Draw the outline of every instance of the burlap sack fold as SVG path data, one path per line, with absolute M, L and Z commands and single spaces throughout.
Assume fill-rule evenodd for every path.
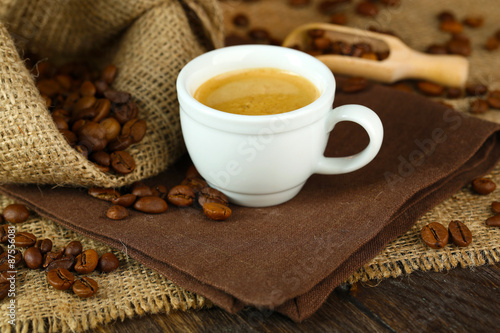
M 111 187 L 119 187 L 158 174 L 177 159 L 184 151 L 179 121 L 175 82 L 178 73 L 185 63 L 210 48 L 220 47 L 222 42 L 221 13 L 215 0 L 201 1 L 179 1 L 175 0 L 149 1 L 108 1 L 104 0 L 86 1 L 60 1 L 40 0 L 36 1 L 12 0 L 5 3 L 0 10 L 0 17 L 5 24 L 0 23 L 0 74 L 1 78 L 0 87 L 0 183 L 28 183 L 85 186 L 97 185 Z M 139 116 L 148 122 L 148 130 L 146 136 L 141 142 L 128 148 L 138 164 L 136 170 L 129 175 L 119 176 L 101 172 L 69 146 L 56 128 L 28 70 L 16 50 L 16 45 L 21 51 L 26 50 L 47 57 L 50 61 L 59 62 L 97 54 L 103 58 L 94 57 L 93 61 L 102 66 L 109 62 L 117 65 L 119 72 L 113 88 L 130 92 L 139 107 Z

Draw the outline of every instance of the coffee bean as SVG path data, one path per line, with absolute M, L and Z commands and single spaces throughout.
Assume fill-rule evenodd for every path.
M 132 138 L 132 142 L 135 143 L 139 142 L 142 140 L 146 133 L 147 127 L 147 125 L 145 121 L 140 119 L 132 119 L 125 123 L 123 126 L 121 133 L 122 136 L 128 136 Z
M 65 129 L 63 130 L 67 130 L 69 127 L 67 122 L 64 118 L 60 116 L 55 116 L 53 113 L 52 115 L 52 119 L 58 130 Z
M 53 244 L 51 240 L 49 239 L 38 239 L 35 245 L 35 247 L 39 248 L 42 255 L 43 255 L 51 251 L 53 246 Z
M 318 7 L 318 11 L 323 14 L 330 14 L 337 10 L 338 6 L 342 4 L 351 2 L 351 0 L 324 0 L 319 3 Z
M 103 119 L 100 123 L 100 125 L 104 127 L 106 131 L 106 139 L 109 143 L 110 142 L 115 139 L 119 136 L 121 130 L 121 126 L 120 123 L 114 118 L 110 117 Z
M 447 54 L 448 52 L 446 46 L 439 44 L 433 44 L 429 46 L 428 46 L 426 50 L 426 53 L 433 54 Z
M 75 103 L 73 107 L 73 111 L 77 113 L 85 109 L 89 109 L 93 106 L 96 101 L 96 98 L 93 96 L 83 96 Z
M 499 48 L 500 46 L 500 40 L 494 36 L 488 38 L 484 46 L 486 50 L 491 51 L 493 51 Z
M 331 41 L 329 38 L 325 37 L 318 37 L 313 40 L 313 47 L 318 50 L 323 51 L 330 47 L 332 42 Z
M 124 219 L 129 216 L 129 214 L 128 210 L 124 207 L 120 205 L 113 205 L 107 210 L 106 215 L 109 218 L 115 220 L 120 220 Z
M 88 158 L 89 150 L 89 148 L 88 148 L 84 145 L 79 144 L 74 147 L 75 151 L 77 152 L 85 158 Z
M 4 272 L 0 274 L 0 300 L 1 300 L 7 297 L 9 293 L 11 282 L 16 280 L 16 274 L 13 272 Z
M 42 254 L 39 248 L 34 246 L 33 247 L 29 247 L 24 253 L 24 260 L 27 266 L 32 269 L 36 269 L 40 267 L 42 264 L 43 259 Z
M 437 17 L 440 22 L 447 21 L 456 21 L 456 19 L 455 14 L 450 11 L 445 10 L 445 11 L 440 12 L 437 16 Z
M 133 187 L 131 193 L 136 196 L 139 197 L 154 196 L 154 192 L 152 188 L 151 187 L 146 185 L 146 184 L 141 183 L 134 186 Z
M 109 64 L 111 65 L 108 65 L 102 70 L 101 79 L 103 81 L 109 85 L 109 84 L 113 83 L 117 73 L 117 68 L 115 65 Z
M 19 247 L 25 247 L 25 248 L 34 246 L 36 244 L 36 240 L 37 240 L 36 236 L 31 233 L 27 232 L 17 232 L 15 236 L 14 241 L 16 246 Z
M 74 293 L 78 296 L 82 298 L 87 298 L 92 296 L 97 293 L 98 287 L 98 285 L 96 281 L 88 277 L 84 277 L 79 280 L 76 281 L 73 285 L 72 289 Z
M 470 102 L 469 110 L 471 113 L 478 114 L 487 113 L 485 112 L 489 111 L 489 105 L 487 101 L 481 99 L 477 99 Z
M 106 136 L 106 128 L 98 123 L 97 122 L 89 121 L 83 125 L 78 134 L 79 144 L 86 146 L 90 151 L 95 151 L 102 150 L 106 147 L 107 143 Z
M 75 264 L 75 258 L 72 256 L 66 256 L 52 261 L 46 266 L 45 267 L 45 271 L 48 272 L 54 269 L 61 268 L 68 269 L 66 270 L 71 270 L 74 268 Z M 44 264 L 44 266 L 47 262 L 47 256 Z
M 189 186 L 185 185 L 177 185 L 170 190 L 168 194 L 168 201 L 176 206 L 182 207 L 189 206 L 193 204 L 195 198 L 195 194 L 193 190 Z
M 71 131 L 62 129 L 63 130 L 59 130 L 59 131 L 63 136 L 70 146 L 74 146 L 76 144 L 77 140 L 77 136 Z
M 115 205 L 119 205 L 124 207 L 128 207 L 132 205 L 135 201 L 137 197 L 136 195 L 132 194 L 126 194 L 112 199 L 111 202 Z
M 57 268 L 52 270 L 47 273 L 47 277 L 48 283 L 58 290 L 66 290 L 70 288 L 73 284 L 74 282 L 74 277 L 72 273 L 68 270 L 63 268 Z
M 115 90 L 111 89 L 109 89 L 104 92 L 105 99 L 106 98 L 112 102 L 118 104 L 124 104 L 130 101 L 131 96 L 129 93 Z
M 93 83 L 89 81 L 84 81 L 80 87 L 80 94 L 83 96 L 94 96 L 96 92 L 96 89 Z
M 189 165 L 191 166 L 187 169 L 185 177 L 188 178 L 202 178 L 198 171 L 194 165 Z
M 448 228 L 451 240 L 456 246 L 461 247 L 465 247 L 469 245 L 472 241 L 472 234 L 468 227 L 466 225 L 459 221 L 451 221 Z
M 110 142 L 107 147 L 109 151 L 120 151 L 124 150 L 134 143 L 132 137 L 128 136 L 122 136 L 120 135 Z
M 439 96 L 443 94 L 445 90 L 445 87 L 441 85 L 432 82 L 426 81 L 418 81 L 417 86 L 418 90 L 425 95 L 430 96 Z
M 377 15 L 379 11 L 377 6 L 373 3 L 368 1 L 362 1 L 357 5 L 356 9 L 356 13 L 362 16 L 373 17 Z
M 194 177 L 196 178 L 185 178 L 181 183 L 181 185 L 186 185 L 192 188 L 195 193 L 197 193 L 202 189 L 208 186 L 207 182 L 204 180 L 200 178 Z
M 421 237 L 424 242 L 430 247 L 435 249 L 439 249 L 444 247 L 448 243 L 449 235 L 448 230 L 441 224 L 436 222 L 432 222 L 425 226 L 421 230 Z
M 257 42 L 264 43 L 269 41 L 270 39 L 270 35 L 268 31 L 264 29 L 260 28 L 254 28 L 256 29 L 252 29 L 248 32 L 248 36 L 252 39 Z
M 80 254 L 76 257 L 76 262 L 74 268 L 75 271 L 81 274 L 86 274 L 90 273 L 96 269 L 99 259 L 99 257 L 97 253 L 94 249 L 88 249 L 90 250 L 86 250 Z
M 462 95 L 462 89 L 454 87 L 451 87 L 447 88 L 446 96 L 451 99 L 460 98 Z
M 128 174 L 135 170 L 136 164 L 135 165 L 135 160 L 133 158 L 128 152 L 124 151 L 115 151 L 111 153 L 111 166 L 117 173 L 122 174 Z
M 365 78 L 359 77 L 351 77 L 344 81 L 341 87 L 342 92 L 347 93 L 354 93 L 359 92 L 367 88 L 368 86 L 368 82 Z
M 107 201 L 111 201 L 114 198 L 116 198 L 120 196 L 120 194 L 117 190 L 110 188 L 92 187 L 88 189 L 88 194 L 93 197 L 103 200 Z
M 497 214 L 487 219 L 485 222 L 487 226 L 496 227 L 500 227 L 500 214 Z
M 235 26 L 240 27 L 247 27 L 249 24 L 249 20 L 247 15 L 239 13 L 241 14 L 237 14 L 234 16 L 232 21 Z
M 474 28 L 481 27 L 484 23 L 484 17 L 480 16 L 468 16 L 464 18 L 463 23 L 468 26 Z
M 137 210 L 146 213 L 156 214 L 165 212 L 169 208 L 165 200 L 161 198 L 154 196 L 147 196 L 149 197 L 144 197 L 137 199 L 133 206 Z
M 8 251 L 4 252 L 0 254 L 0 272 L 10 271 L 14 270 L 14 267 L 18 266 L 22 261 L 23 258 L 21 252 L 17 249 L 16 249 L 12 251 L 14 252 Z
M 487 101 L 490 107 L 496 109 L 500 109 L 500 90 L 489 91 L 487 98 Z
M 98 99 L 92 108 L 94 111 L 94 116 L 92 120 L 92 121 L 97 122 L 99 122 L 106 118 L 109 114 L 111 109 L 111 104 L 109 100 L 107 99 Z
M 103 80 L 96 80 L 94 83 L 94 84 L 96 88 L 96 95 L 103 96 L 105 91 L 109 89 L 109 85 Z
M 64 250 L 64 255 L 67 256 L 73 256 L 75 257 L 82 253 L 83 247 L 82 243 L 80 241 L 74 240 L 76 241 L 71 241 L 71 242 L 67 244 Z
M 5 224 L 4 225 L 0 225 L 0 243 L 5 243 L 9 242 L 9 225 Z
M 3 214 L 3 218 L 8 222 L 13 223 L 22 223 L 26 221 L 29 217 L 29 210 L 24 205 L 20 204 L 10 204 L 4 208 L 2 214 Z
M 44 261 L 42 265 L 43 268 L 46 268 L 54 261 L 62 258 L 64 253 L 64 248 L 56 252 L 47 252 L 44 256 Z
M 117 257 L 112 253 L 104 253 L 99 260 L 98 267 L 99 270 L 107 273 L 113 271 L 119 267 L 119 261 Z
M 60 74 L 55 76 L 55 80 L 59 83 L 60 87 L 65 91 L 69 91 L 71 89 L 72 85 L 72 78 L 68 75 Z
M 109 154 L 104 151 L 100 150 L 102 151 L 93 152 L 90 156 L 90 160 L 102 166 L 109 166 L 111 162 L 111 159 Z
M 203 210 L 205 215 L 212 220 L 221 221 L 228 219 L 231 216 L 232 212 L 230 208 L 223 204 L 216 202 L 207 202 L 207 203 L 203 205 Z
M 52 98 L 53 97 L 60 93 L 61 87 L 59 83 L 56 80 L 52 79 L 44 79 L 37 82 L 36 85 L 41 94 Z
M 439 29 L 442 31 L 452 33 L 461 33 L 463 30 L 463 25 L 459 21 L 451 20 L 445 20 L 440 23 Z
M 471 186 L 472 184 L 472 189 L 478 194 L 484 195 L 488 194 L 492 192 L 496 189 L 496 185 L 491 179 L 485 178 L 477 178 L 472 181 Z
M 470 84 L 466 86 L 465 90 L 468 96 L 480 96 L 484 95 L 488 92 L 488 88 L 486 85 L 482 84 Z
M 113 116 L 120 124 L 124 124 L 128 121 L 137 117 L 138 113 L 138 108 L 135 102 L 131 100 L 125 104 L 117 105 L 115 107 Z
M 493 201 L 491 205 L 491 207 L 492 211 L 496 214 L 500 214 L 500 201 Z
M 214 202 L 219 203 L 223 205 L 228 205 L 228 199 L 225 194 L 213 188 L 209 187 L 204 187 L 206 188 L 201 189 L 199 193 L 198 194 L 198 202 L 201 207 L 203 207 L 206 203 L 210 202 Z
M 168 191 L 166 187 L 163 185 L 158 185 L 154 187 L 154 189 L 157 193 L 157 196 L 163 199 L 168 196 Z
M 472 53 L 472 49 L 470 43 L 466 41 L 458 39 L 452 39 L 446 43 L 446 47 L 448 51 L 448 53 L 452 54 L 461 55 L 466 57 L 470 55 Z
M 348 20 L 346 15 L 342 13 L 333 13 L 330 17 L 330 23 L 338 25 L 346 25 Z

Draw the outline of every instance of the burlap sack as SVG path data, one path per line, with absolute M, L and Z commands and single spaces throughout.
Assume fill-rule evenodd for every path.
M 89 1 L 69 0 L 65 1 L 45 0 L 5 0 L 0 8 L 0 78 L 0 183 L 30 183 L 62 185 L 119 187 L 159 173 L 176 160 L 185 151 L 181 134 L 175 88 L 177 74 L 184 64 L 209 48 L 220 47 L 222 42 L 222 16 L 216 0 L 190 0 L 186 1 L 168 0 L 97 0 Z M 26 50 L 56 62 L 63 62 L 77 58 L 89 59 L 99 66 L 114 63 L 120 69 L 113 87 L 131 93 L 139 107 L 139 116 L 148 122 L 148 132 L 143 141 L 128 148 L 137 163 L 137 169 L 129 175 L 120 176 L 100 171 L 68 145 L 56 128 L 28 70 L 16 50 L 16 45 L 21 53 Z

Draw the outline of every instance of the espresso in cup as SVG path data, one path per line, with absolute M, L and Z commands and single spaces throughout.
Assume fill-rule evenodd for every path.
M 249 69 L 231 71 L 216 76 L 203 83 L 196 91 L 193 97 L 203 104 L 214 109 L 230 113 L 245 115 L 267 115 L 278 114 L 296 110 L 312 103 L 319 97 L 320 93 L 315 85 L 305 78 L 293 72 L 274 68 L 253 68 Z

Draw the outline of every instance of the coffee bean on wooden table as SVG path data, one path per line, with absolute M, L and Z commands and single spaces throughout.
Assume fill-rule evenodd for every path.
M 111 159 L 111 166 L 117 173 L 122 174 L 128 174 L 135 170 L 136 165 L 134 159 L 128 152 L 124 151 L 115 151 L 110 155 Z
M 106 215 L 109 218 L 115 220 L 120 220 L 124 219 L 129 216 L 129 211 L 124 206 L 118 205 L 113 205 L 107 210 Z
M 98 289 L 98 285 L 96 281 L 88 277 L 82 277 L 82 278 L 74 282 L 72 289 L 74 293 L 78 296 L 82 298 L 87 298 L 92 296 L 96 294 Z
M 16 247 L 25 247 L 25 248 L 34 246 L 35 245 L 37 240 L 36 236 L 31 233 L 27 232 L 19 232 L 15 234 L 14 240 Z
M 203 205 L 203 210 L 205 215 L 212 220 L 221 221 L 228 219 L 232 214 L 232 212 L 230 208 L 223 204 L 216 202 L 208 202 Z
M 186 185 L 177 185 L 170 190 L 167 196 L 169 202 L 176 206 L 183 207 L 189 206 L 193 204 L 196 195 L 192 189 L 192 188 Z
M 40 267 L 41 267 L 43 260 L 42 254 L 39 248 L 32 246 L 34 247 L 29 247 L 24 253 L 24 260 L 27 266 L 32 269 L 36 269 Z
M 137 199 L 133 206 L 137 210 L 146 213 L 157 214 L 165 212 L 168 208 L 168 204 L 164 199 L 154 196 L 148 196 Z
M 119 267 L 119 261 L 117 257 L 112 253 L 104 253 L 100 258 L 98 264 L 98 269 L 103 272 L 107 273 L 113 271 Z
M 478 194 L 484 195 L 488 194 L 492 192 L 496 189 L 496 184 L 490 179 L 482 177 L 473 180 L 471 184 L 472 185 L 472 189 Z
M 441 224 L 436 222 L 432 222 L 422 228 L 420 233 L 423 241 L 430 247 L 434 249 L 439 249 L 444 247 L 448 242 L 449 237 L 449 233 L 447 229 Z
M 472 241 L 472 234 L 468 227 L 464 224 L 462 222 L 458 221 L 454 220 L 456 221 L 451 221 L 448 228 L 451 240 L 455 245 L 461 247 L 465 247 L 469 245 Z
M 155 193 L 151 187 L 143 183 L 142 183 L 133 184 L 133 185 L 131 189 L 131 194 L 135 195 L 136 197 L 155 196 Z
M 83 247 L 82 243 L 80 241 L 74 240 L 76 241 L 72 241 L 67 244 L 64 250 L 64 255 L 67 256 L 73 256 L 75 257 L 82 253 Z
M 74 268 L 75 271 L 82 274 L 86 274 L 90 273 L 96 269 L 99 259 L 99 257 L 97 253 L 94 249 L 90 249 L 83 251 L 81 254 L 76 257 L 76 262 Z
M 487 219 L 485 222 L 487 226 L 496 227 L 500 227 L 500 214 L 497 214 Z
M 2 214 L 3 214 L 3 218 L 8 222 L 13 223 L 21 223 L 26 221 L 29 217 L 29 210 L 24 205 L 20 204 L 10 204 L 4 208 Z
M 219 203 L 226 206 L 228 205 L 228 199 L 226 195 L 218 190 L 207 186 L 208 187 L 202 188 L 198 194 L 198 202 L 201 207 L 203 207 L 206 203 L 213 202 Z
M 72 287 L 72 286 L 74 282 L 74 277 L 72 273 L 68 270 L 63 268 L 57 268 L 52 270 L 47 273 L 47 277 L 48 283 L 58 290 L 66 290 Z

